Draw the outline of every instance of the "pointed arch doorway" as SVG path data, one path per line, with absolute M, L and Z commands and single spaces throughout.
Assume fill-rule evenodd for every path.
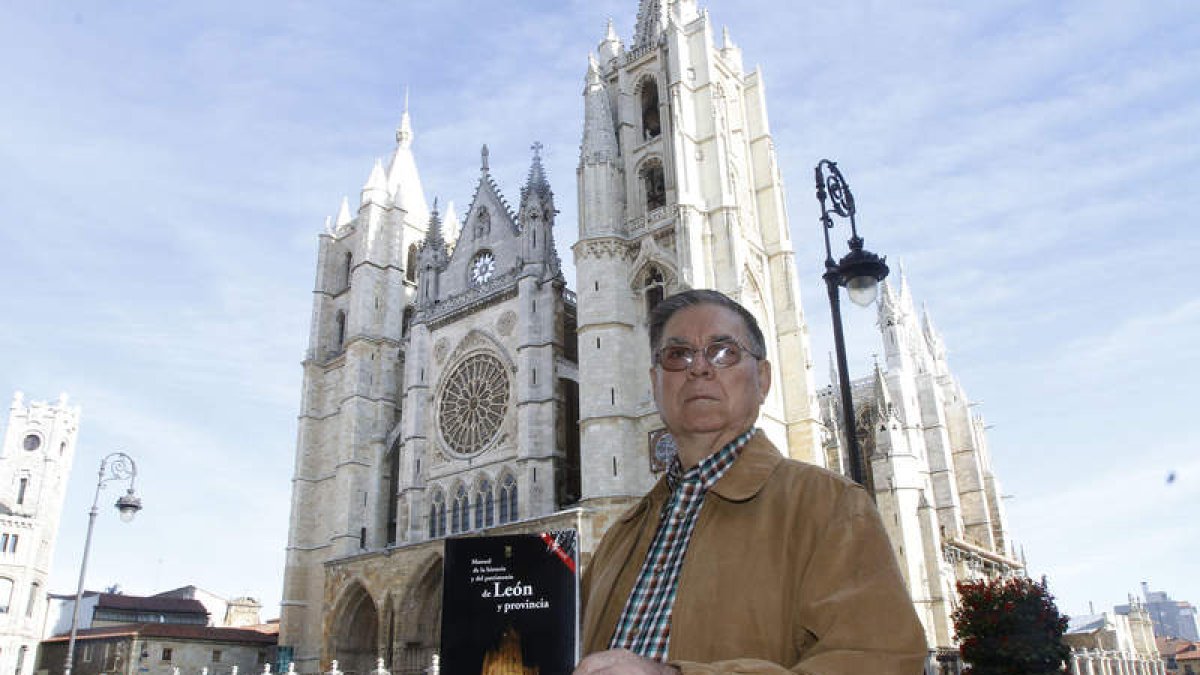
M 413 575 L 411 584 L 402 597 L 398 598 L 389 621 L 389 631 L 394 655 L 390 667 L 392 675 L 422 675 L 426 673 L 440 640 L 442 587 L 443 581 L 441 555 L 434 555 L 425 561 L 418 573 Z
M 375 667 L 375 660 L 377 656 L 379 615 L 375 602 L 363 586 L 356 582 L 345 590 L 338 604 L 340 608 L 335 615 L 335 627 L 332 632 L 331 658 L 336 659 L 340 670 L 347 675 L 368 675 Z

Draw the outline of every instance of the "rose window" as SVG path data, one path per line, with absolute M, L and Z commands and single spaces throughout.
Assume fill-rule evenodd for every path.
M 480 451 L 496 437 L 507 408 L 509 393 L 508 376 L 504 367 L 498 359 L 488 354 L 479 354 L 469 358 L 458 366 L 448 378 L 438 408 L 442 437 L 452 450 L 461 454 L 472 454 Z

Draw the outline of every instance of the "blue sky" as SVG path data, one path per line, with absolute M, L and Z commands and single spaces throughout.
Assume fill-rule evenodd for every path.
M 632 38 L 636 0 L 517 2 L 159 3 L 126 1 L 0 4 L 0 289 L 0 395 L 52 400 L 65 391 L 83 408 L 81 439 L 51 579 L 53 592 L 73 590 L 99 458 L 120 449 L 137 459 L 145 509 L 130 527 L 105 510 L 98 522 L 88 582 L 142 594 L 192 583 L 222 595 L 256 595 L 274 617 L 280 597 L 301 371 L 309 324 L 317 235 L 346 194 L 353 206 L 376 158 L 389 156 L 408 88 L 418 164 L 427 195 L 465 205 L 473 190 L 482 142 L 490 145 L 492 173 L 514 200 L 539 140 L 560 210 L 558 242 L 565 262 L 576 233 L 575 183 L 586 58 L 612 16 L 623 39 Z M 1193 2 L 781 3 L 765 0 L 701 2 L 765 74 L 768 110 L 785 180 L 805 308 L 818 365 L 832 348 L 811 167 L 823 156 L 837 160 L 854 190 L 866 247 L 904 265 L 911 287 L 944 334 L 953 369 L 990 424 L 991 453 L 1006 494 L 1011 529 L 1036 574 L 1047 574 L 1065 612 L 1080 613 L 1121 602 L 1143 582 L 1199 605 L 1197 518 L 1200 512 L 1200 440 L 1192 391 L 1200 377 L 1200 301 L 1194 292 L 1200 237 L 1189 223 L 1200 210 L 1200 14 Z M 848 320 L 852 371 L 864 375 L 882 348 L 869 311 Z

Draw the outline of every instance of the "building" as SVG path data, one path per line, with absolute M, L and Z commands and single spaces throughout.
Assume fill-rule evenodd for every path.
M 78 629 L 138 623 L 154 623 L 200 625 L 210 625 L 210 614 L 205 605 L 196 599 L 188 598 L 153 596 L 142 596 L 86 591 L 81 598 L 77 622 Z M 47 616 L 45 637 L 69 633 L 75 604 L 75 595 L 50 595 L 50 608 Z
M 263 671 L 263 665 L 273 663 L 277 634 L 273 625 L 255 628 L 229 628 L 167 623 L 136 623 L 91 628 L 78 631 L 72 675 L 185 675 L 226 675 L 237 672 L 248 675 Z M 62 675 L 70 635 L 58 635 L 43 641 L 38 667 L 38 674 Z
M 65 493 L 76 446 L 80 409 L 69 405 L 65 394 L 56 403 L 26 402 L 19 391 L 13 398 L 0 452 L 0 672 L 27 675 L 33 672 L 36 652 L 47 610 L 46 584 L 54 552 Z
M 208 625 L 220 627 L 239 627 L 261 625 L 261 603 L 255 598 L 243 596 L 228 600 L 215 594 L 192 585 L 155 594 L 155 598 L 181 598 L 198 600 L 208 612 Z
M 871 376 L 852 383 L 858 441 L 868 487 L 872 489 L 916 607 L 927 629 L 929 643 L 950 657 L 954 646 L 951 615 L 957 600 L 956 581 L 988 577 L 1022 574 L 1025 566 L 1016 556 L 1006 523 L 1000 484 L 993 471 L 982 417 L 972 412 L 972 404 L 950 369 L 943 340 L 928 312 L 920 315 L 902 270 L 881 285 L 877 306 L 885 363 L 877 363 Z M 840 395 L 833 384 L 817 393 L 825 432 L 823 447 L 826 466 L 846 472 L 848 457 Z M 831 382 L 838 382 L 837 372 L 831 372 Z
M 1170 598 L 1166 592 L 1149 590 L 1148 583 L 1142 582 L 1143 605 L 1149 613 L 1153 621 L 1155 635 L 1162 637 L 1179 638 L 1185 640 L 1198 641 L 1196 616 L 1197 612 L 1196 607 L 1185 601 L 1176 601 Z M 1116 613 L 1128 613 L 1135 600 L 1131 597 L 1131 605 L 1121 605 L 1114 608 Z
M 1170 675 L 1200 675 L 1200 642 L 1174 638 L 1158 637 L 1156 641 L 1157 646 L 1165 665 L 1165 674 Z
M 554 244 L 554 198 L 536 150 L 517 210 L 511 208 L 490 176 L 487 147 L 480 154 L 480 175 L 459 235 L 448 241 L 437 205 L 427 210 L 411 152 L 412 130 L 406 113 L 398 131 L 396 149 L 387 171 L 377 164 L 363 190 L 359 211 L 351 218 L 345 208 L 321 240 L 310 346 L 306 360 L 281 624 L 283 660 L 294 659 L 301 672 L 323 671 L 334 658 L 346 673 L 369 671 L 381 653 L 394 670 L 423 670 L 438 642 L 442 537 L 485 528 L 557 529 L 580 526 L 577 511 L 563 511 L 580 498 L 575 299 L 567 290 Z
M 1074 675 L 1117 673 L 1133 675 L 1161 675 L 1170 672 L 1159 651 L 1152 628 L 1151 617 L 1144 606 L 1133 603 L 1125 614 L 1112 613 L 1072 616 L 1063 640 L 1071 649 L 1070 672 Z
M 309 346 L 305 359 L 280 631 L 280 659 L 305 674 L 326 671 L 334 659 L 346 674 L 370 671 L 378 655 L 393 674 L 423 672 L 439 644 L 442 537 L 465 532 L 509 533 L 576 528 L 584 562 L 610 522 L 649 488 L 664 467 L 661 427 L 649 389 L 646 315 L 662 297 L 691 287 L 718 288 L 757 314 L 767 339 L 774 385 L 757 424 L 791 457 L 841 469 L 844 458 L 831 396 L 817 396 L 780 175 L 768 126 L 763 75 L 743 67 L 741 51 L 692 0 L 640 0 L 633 40 L 626 46 L 611 25 L 587 63 L 583 96 L 583 129 L 577 173 L 578 239 L 573 246 L 577 293 L 569 292 L 554 250 L 556 202 L 536 147 L 517 208 L 510 208 L 490 173 L 485 145 L 472 198 L 459 224 L 427 205 L 413 151 L 414 131 L 405 110 L 390 160 L 371 169 L 354 212 L 346 200 L 320 237 Z M 863 417 L 866 428 L 881 427 L 866 446 L 872 481 L 904 570 L 932 645 L 953 653 L 948 617 L 957 577 L 1017 572 L 981 429 L 937 348 L 929 345 L 905 299 L 885 294 L 891 323 L 883 337 L 895 341 L 887 369 L 857 388 L 880 392 Z

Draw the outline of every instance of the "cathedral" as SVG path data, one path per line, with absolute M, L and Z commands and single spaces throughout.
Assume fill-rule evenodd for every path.
M 577 192 L 580 213 L 574 246 L 575 291 L 569 290 L 555 248 L 557 209 L 537 144 L 515 209 L 491 176 L 487 146 L 479 154 L 479 176 L 462 218 L 426 201 L 413 152 L 414 131 L 405 111 L 390 161 L 372 168 L 354 213 L 346 202 L 320 237 L 310 337 L 305 359 L 280 629 L 280 659 L 305 674 L 326 671 L 334 659 L 345 673 L 366 673 L 380 657 L 392 673 L 425 673 L 439 644 L 443 539 L 451 535 L 576 529 L 584 565 L 610 522 L 652 486 L 670 457 L 648 383 L 647 312 L 663 297 L 688 288 L 718 288 L 755 313 L 765 334 L 774 384 L 757 423 L 780 449 L 796 459 L 840 469 L 844 458 L 834 399 L 816 387 L 781 180 L 768 123 L 762 74 L 743 67 L 741 52 L 727 34 L 719 38 L 697 0 L 640 0 L 633 39 L 625 44 L 611 25 L 586 63 Z M 937 351 L 920 352 L 908 298 L 884 295 L 896 353 L 870 383 L 855 388 L 873 392 L 863 414 L 871 481 L 932 647 L 953 648 L 948 626 L 955 576 L 1013 571 L 980 426 L 965 418 L 966 404 Z
M 55 403 L 27 402 L 18 391 L 12 401 L 0 451 L 0 670 L 15 675 L 31 675 L 34 671 L 37 652 L 48 610 L 46 584 L 52 562 L 67 485 L 76 447 L 80 409 L 69 404 L 65 395 Z

